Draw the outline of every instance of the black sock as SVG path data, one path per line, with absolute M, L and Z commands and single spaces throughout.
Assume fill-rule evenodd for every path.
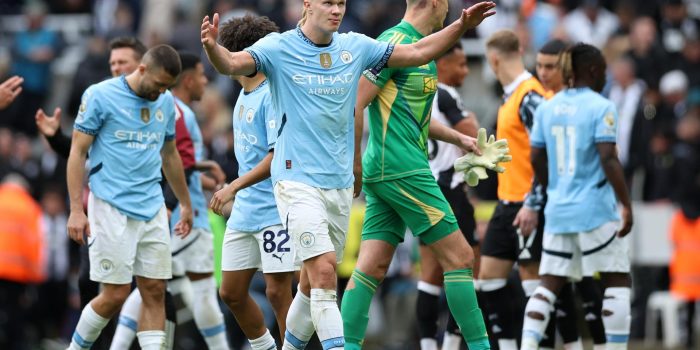
M 461 332 L 458 325 L 455 320 L 451 313 L 452 312 L 448 312 L 448 319 L 446 325 L 446 332 L 447 332 L 452 334 L 461 335 Z
M 556 321 L 549 324 L 556 324 L 558 330 L 562 337 L 565 344 L 573 342 L 579 339 L 580 335 L 577 325 L 578 320 L 577 316 L 573 291 L 571 284 L 567 284 L 562 289 L 557 299 L 555 306 L 556 308 L 555 313 L 556 317 L 551 320 Z
M 514 312 L 512 302 L 514 296 L 511 287 L 508 286 L 491 291 L 481 291 L 484 303 L 483 309 L 486 310 L 488 321 L 490 325 L 490 334 L 496 339 L 515 339 Z
M 437 325 L 439 313 L 439 296 L 433 295 L 419 289 L 416 304 L 416 309 L 418 324 L 420 338 L 435 338 L 437 331 Z
M 594 342 L 594 344 L 602 344 L 606 343 L 605 329 L 604 328 L 601 316 L 602 302 L 602 293 L 598 282 L 591 277 L 585 277 L 579 282 L 575 284 L 581 295 L 583 302 L 584 317 Z

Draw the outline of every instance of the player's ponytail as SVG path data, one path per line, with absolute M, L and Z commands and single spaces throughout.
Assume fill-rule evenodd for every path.
M 569 87 L 573 85 L 573 71 L 571 59 L 571 50 L 564 50 L 560 55 L 559 61 L 560 67 L 562 73 L 564 84 Z
M 305 5 L 303 8 L 302 16 L 298 23 L 299 26 L 303 26 L 307 19 L 307 9 Z

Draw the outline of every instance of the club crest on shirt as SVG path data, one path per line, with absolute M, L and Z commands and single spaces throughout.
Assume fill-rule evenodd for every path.
M 149 108 L 141 108 L 140 113 L 141 119 L 144 123 L 148 123 L 150 119 L 150 112 Z
M 253 121 L 254 117 L 254 109 L 249 109 L 247 113 L 246 114 L 246 121 L 247 123 L 251 123 Z
M 353 58 L 352 54 L 348 51 L 347 50 L 343 50 L 341 53 L 340 57 L 342 62 L 345 64 L 350 64 L 348 63 L 352 62 Z
M 612 112 L 608 112 L 604 117 L 604 121 L 608 127 L 613 127 L 615 123 L 615 119 L 613 114 Z
M 245 108 L 242 104 L 239 109 L 239 112 L 238 119 L 241 120 L 243 119 Z
M 323 68 L 328 69 L 330 68 L 332 64 L 332 60 L 330 54 L 328 53 L 322 53 L 319 55 L 320 63 L 320 64 Z
M 155 114 L 155 119 L 159 122 L 163 122 L 164 118 L 164 115 L 161 109 L 157 109 L 157 110 Z
M 437 89 L 437 79 L 433 76 L 424 76 L 423 79 L 424 88 L 423 91 L 424 94 L 435 92 Z

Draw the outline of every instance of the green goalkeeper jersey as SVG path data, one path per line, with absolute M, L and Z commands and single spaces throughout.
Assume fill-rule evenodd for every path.
M 363 73 L 366 78 L 382 89 L 369 106 L 369 141 L 363 159 L 363 182 L 376 182 L 396 179 L 422 173 L 431 174 L 427 154 L 427 141 L 433 101 L 437 88 L 437 70 L 435 60 L 419 67 L 397 68 L 385 68 L 378 73 L 368 70 Z M 376 39 L 394 44 L 411 44 L 424 37 L 410 23 L 403 21 L 384 32 Z

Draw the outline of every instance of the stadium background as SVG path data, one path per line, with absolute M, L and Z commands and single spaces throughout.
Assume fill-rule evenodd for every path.
M 621 152 L 635 203 L 635 228 L 632 235 L 634 289 L 632 335 L 635 341 L 631 348 L 645 349 L 642 339 L 658 326 L 653 323 L 647 328 L 647 302 L 652 294 L 662 299 L 669 287 L 668 267 L 673 251 L 669 236 L 669 222 L 677 207 L 676 194 L 687 188 L 673 179 L 676 171 L 685 165 L 675 161 L 686 145 L 700 142 L 700 133 L 679 136 L 676 127 L 683 119 L 696 118 L 700 99 L 700 1 L 692 0 L 548 0 L 496 0 L 498 13 L 462 39 L 471 72 L 459 90 L 467 108 L 475 112 L 482 126 L 493 129 L 502 91 L 485 62 L 483 40 L 496 30 L 506 27 L 517 31 L 524 45 L 526 65 L 533 72 L 536 49 L 552 37 L 589 42 L 604 50 L 610 73 L 606 93 L 615 95 L 621 117 L 620 138 L 630 146 Z M 46 248 L 46 280 L 40 284 L 26 284 L 20 301 L 25 317 L 19 320 L 3 320 L 7 300 L 2 299 L 4 283 L 0 278 L 0 323 L 21 322 L 25 334 L 7 334 L 0 327 L 0 344 L 2 337 L 25 337 L 28 349 L 58 349 L 67 341 L 79 315 L 77 287 L 78 249 L 66 236 L 66 215 L 65 160 L 53 153 L 42 136 L 37 136 L 34 115 L 39 106 L 50 112 L 55 106 L 63 107 L 62 130 L 69 134 L 83 89 L 109 75 L 107 42 L 116 36 L 135 35 L 149 46 L 166 42 L 178 49 L 201 53 L 198 28 L 205 13 L 221 12 L 223 20 L 249 12 L 268 16 L 284 30 L 294 27 L 301 13 L 301 0 L 61 0 L 45 1 L 0 0 L 0 82 L 19 71 L 26 72 L 23 94 L 7 109 L 0 112 L 0 177 L 12 172 L 22 174 L 32 184 L 32 195 L 44 210 L 43 244 Z M 417 349 L 414 307 L 416 272 L 420 267 L 414 242 L 408 240 L 398 252 L 388 278 L 372 309 L 367 347 L 379 349 Z M 236 177 L 237 167 L 232 148 L 231 109 L 239 88 L 229 79 L 216 74 L 204 59 L 211 82 L 202 101 L 195 106 L 210 158 L 220 162 L 230 181 Z M 351 0 L 340 31 L 356 31 L 374 37 L 399 21 L 405 9 L 405 0 Z M 488 181 L 470 193 L 476 206 L 481 235 L 495 199 L 495 181 Z M 18 48 L 31 43 L 33 31 L 52 31 L 59 34 L 41 60 L 18 56 Z M 363 209 L 362 199 L 356 202 L 349 234 L 347 261 L 338 269 L 341 277 L 349 276 L 358 245 Z M 202 346 L 193 327 L 180 327 L 178 349 L 196 349 Z M 681 338 L 695 335 L 685 331 L 690 301 L 672 321 Z M 238 349 L 243 339 L 227 309 L 232 344 Z M 450 0 L 449 22 L 472 1 Z M 253 286 L 260 303 L 264 304 L 264 283 L 260 278 Z M 223 219 L 210 214 L 219 240 L 223 230 Z M 266 308 L 269 327 L 273 327 L 271 308 Z M 648 349 L 661 347 L 647 343 Z M 46 296 L 54 296 L 47 304 Z

